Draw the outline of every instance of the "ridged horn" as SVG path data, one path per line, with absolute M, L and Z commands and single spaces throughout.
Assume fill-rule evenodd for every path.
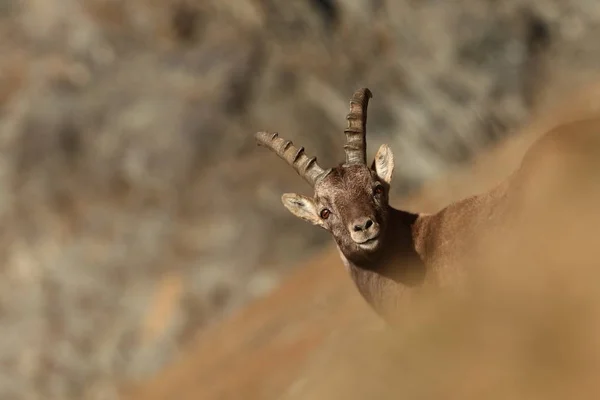
M 362 88 L 355 91 L 350 102 L 350 111 L 347 116 L 348 126 L 344 131 L 346 135 L 346 143 L 344 147 L 346 155 L 346 164 L 366 164 L 366 130 L 368 102 L 372 95 L 371 91 L 367 88 Z
M 271 150 L 295 169 L 297 173 L 309 183 L 313 188 L 317 181 L 323 178 L 331 170 L 324 170 L 319 166 L 315 157 L 309 158 L 305 153 L 303 147 L 297 147 L 289 140 L 279 137 L 278 133 L 264 132 L 256 132 L 255 138 L 259 145 L 265 146 Z

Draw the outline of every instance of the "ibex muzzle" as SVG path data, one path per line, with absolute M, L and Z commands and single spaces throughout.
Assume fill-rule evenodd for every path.
M 358 244 L 363 245 L 372 242 L 378 238 L 380 232 L 378 223 L 373 221 L 373 218 L 366 217 L 356 220 L 350 224 L 351 234 L 352 239 Z

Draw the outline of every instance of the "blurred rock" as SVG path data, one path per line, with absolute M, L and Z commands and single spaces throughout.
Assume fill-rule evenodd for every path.
M 383 141 L 389 142 L 398 157 L 394 194 L 402 195 L 503 137 L 526 121 L 532 107 L 564 89 L 581 83 L 597 66 L 600 7 L 592 0 L 472 1 L 460 4 L 432 1 L 327 1 L 239 0 L 231 1 L 5 0 L 0 5 L 0 253 L 4 265 L 1 293 L 0 398 L 63 399 L 114 398 L 114 384 L 148 375 L 177 355 L 180 345 L 205 326 L 273 287 L 290 266 L 329 242 L 328 235 L 294 219 L 278 202 L 281 192 L 309 190 L 276 156 L 255 147 L 252 135 L 257 130 L 274 130 L 302 145 L 325 165 L 342 161 L 343 130 L 350 96 L 357 87 L 368 86 L 374 93 L 369 120 L 370 156 Z

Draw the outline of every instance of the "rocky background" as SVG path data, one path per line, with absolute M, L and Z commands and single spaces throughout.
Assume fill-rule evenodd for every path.
M 343 131 L 350 96 L 357 87 L 368 86 L 374 93 L 369 115 L 369 155 L 385 140 L 396 154 L 395 194 L 402 197 L 525 124 L 534 107 L 591 77 L 600 59 L 600 6 L 596 0 L 464 0 L 460 2 L 425 0 L 0 0 L 0 260 L 0 399 L 114 399 L 120 383 L 146 377 L 174 358 L 190 338 L 255 297 L 269 292 L 293 265 L 330 242 L 327 234 L 293 218 L 280 204 L 280 194 L 287 191 L 307 192 L 309 188 L 278 157 L 255 145 L 252 134 L 258 130 L 277 131 L 318 156 L 323 166 L 343 161 Z

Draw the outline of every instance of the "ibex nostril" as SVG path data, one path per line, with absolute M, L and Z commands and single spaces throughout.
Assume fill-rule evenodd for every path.
M 368 219 L 361 224 L 357 224 L 353 226 L 353 230 L 356 232 L 358 232 L 369 229 L 375 223 L 370 219 Z

